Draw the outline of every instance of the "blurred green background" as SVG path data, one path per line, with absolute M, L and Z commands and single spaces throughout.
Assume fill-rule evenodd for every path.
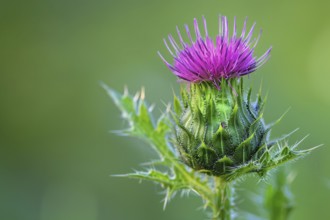
M 176 80 L 157 56 L 157 50 L 167 54 L 162 39 L 169 33 L 175 33 L 175 25 L 192 24 L 193 18 L 205 15 L 208 20 L 209 30 L 214 35 L 217 31 L 217 17 L 219 13 L 227 15 L 231 22 L 236 14 L 240 26 L 247 15 L 250 25 L 257 20 L 257 29 L 263 28 L 263 34 L 257 50 L 258 56 L 272 44 L 273 48 L 271 60 L 248 79 L 257 89 L 262 79 L 265 92 L 269 91 L 266 119 L 270 121 L 275 119 L 291 106 L 290 112 L 272 134 L 279 135 L 300 127 L 299 131 L 290 139 L 292 143 L 307 134 L 311 135 L 301 146 L 306 147 L 322 144 L 326 145 L 307 157 L 293 164 L 292 168 L 298 174 L 293 186 L 297 204 L 291 219 L 301 220 L 314 219 L 330 219 L 329 205 L 330 199 L 329 113 L 330 101 L 329 87 L 330 79 L 330 2 L 323 0 L 306 1 L 298 0 L 263 1 L 259 0 L 240 1 L 236 0 L 94 0 L 0 0 L 0 166 L 0 220 L 97 220 L 206 219 L 200 208 L 202 202 L 195 196 L 174 199 L 163 212 L 159 188 L 151 183 L 111 177 L 111 174 L 126 173 L 139 168 L 141 163 L 155 157 L 154 153 L 141 142 L 134 139 L 118 137 L 107 131 L 125 128 L 119 112 L 100 86 L 100 80 L 120 91 L 126 84 L 133 93 L 144 85 L 149 101 L 157 104 L 155 112 L 160 113 L 164 103 L 171 102 L 172 90 L 179 88 Z M 238 194 L 244 194 L 244 189 L 255 189 L 263 186 L 252 177 L 239 185 Z M 251 202 L 239 196 L 238 204 L 248 208 Z

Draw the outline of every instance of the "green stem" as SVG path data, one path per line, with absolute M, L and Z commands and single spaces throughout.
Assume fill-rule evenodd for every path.
M 219 177 L 215 177 L 214 179 L 215 185 L 214 194 L 214 198 L 213 215 L 212 220 L 231 220 L 232 214 L 232 208 L 233 204 L 232 203 L 233 189 L 230 183 L 227 182 L 223 180 Z

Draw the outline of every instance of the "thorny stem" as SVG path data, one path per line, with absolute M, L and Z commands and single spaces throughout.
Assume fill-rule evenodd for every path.
M 223 180 L 219 177 L 214 177 L 215 188 L 214 189 L 214 205 L 212 209 L 213 213 L 212 220 L 231 220 L 232 214 L 232 198 L 233 194 L 232 189 L 233 191 L 231 184 Z

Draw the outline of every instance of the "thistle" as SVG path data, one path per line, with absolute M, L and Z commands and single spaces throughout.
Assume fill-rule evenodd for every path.
M 246 19 L 240 37 L 237 36 L 235 19 L 232 36 L 230 36 L 227 18 L 223 16 L 218 19 L 221 24 L 221 30 L 215 42 L 208 36 L 206 21 L 203 17 L 205 40 L 200 33 L 197 20 L 194 20 L 195 40 L 194 42 L 186 25 L 186 31 L 191 44 L 184 42 L 179 30 L 177 29 L 182 48 L 181 49 L 170 34 L 168 38 L 176 54 L 172 52 L 165 39 L 165 45 L 174 58 L 174 64 L 172 65 L 162 58 L 166 64 L 175 75 L 189 83 L 187 88 L 182 87 L 181 96 L 181 103 L 177 97 L 174 104 L 175 108 L 174 120 L 176 124 L 174 131 L 175 136 L 174 142 L 183 162 L 193 169 L 215 176 L 219 176 L 228 181 L 232 180 L 245 174 L 255 172 L 262 176 L 270 169 L 297 156 L 289 146 L 280 146 L 275 150 L 271 149 L 277 141 L 269 141 L 269 134 L 273 125 L 266 125 L 263 119 L 263 109 L 264 103 L 260 94 L 255 102 L 251 102 L 251 88 L 247 94 L 243 88 L 243 81 L 241 77 L 254 71 L 269 58 L 271 47 L 259 58 L 254 58 L 253 52 L 260 36 L 251 41 L 255 24 L 251 28 L 246 37 Z
M 212 211 L 211 219 L 216 220 L 229 220 L 234 218 L 233 209 L 233 182 L 246 174 L 255 173 L 262 177 L 266 175 L 268 171 L 284 163 L 301 157 L 314 149 L 302 150 L 295 150 L 300 142 L 290 146 L 286 140 L 289 134 L 274 140 L 269 140 L 269 135 L 273 126 L 277 124 L 282 118 L 270 124 L 264 123 L 263 114 L 264 100 L 259 92 L 255 101 L 251 99 L 252 90 L 243 90 L 243 76 L 251 73 L 267 61 L 270 55 L 271 47 L 259 58 L 254 57 L 254 49 L 261 35 L 251 41 L 255 25 L 246 33 L 247 20 L 245 20 L 241 34 L 237 36 L 236 19 L 234 21 L 233 34 L 229 34 L 228 22 L 226 17 L 222 16 L 219 20 L 220 32 L 214 42 L 208 35 L 206 21 L 203 17 L 205 37 L 201 36 L 196 18 L 194 21 L 195 39 L 194 41 L 186 24 L 186 31 L 189 43 L 185 42 L 178 28 L 177 29 L 180 46 L 170 34 L 168 38 L 171 46 L 164 40 L 166 46 L 173 58 L 173 64 L 171 64 L 159 54 L 169 69 L 182 81 L 186 82 L 181 88 L 181 97 L 174 96 L 173 109 L 169 105 L 166 111 L 158 120 L 154 120 L 151 109 L 144 100 L 145 96 L 144 89 L 133 98 L 127 91 L 122 95 L 105 86 L 109 94 L 121 111 L 123 116 L 129 123 L 130 128 L 119 133 L 138 137 L 148 142 L 158 154 L 160 160 L 151 162 L 147 171 L 128 174 L 122 176 L 153 181 L 158 183 L 166 189 L 165 203 L 174 196 L 176 192 L 186 190 L 195 192 L 203 199 L 205 207 Z

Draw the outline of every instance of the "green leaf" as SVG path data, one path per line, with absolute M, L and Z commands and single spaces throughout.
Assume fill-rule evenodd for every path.
M 150 106 L 144 100 L 145 97 L 144 90 L 132 97 L 126 89 L 123 95 L 103 84 L 102 85 L 121 112 L 123 117 L 129 123 L 129 128 L 117 133 L 133 136 L 140 138 L 146 141 L 158 154 L 160 159 L 149 162 L 144 164 L 154 168 L 146 172 L 139 172 L 121 175 L 116 176 L 123 177 L 136 178 L 136 179 L 152 181 L 161 185 L 166 189 L 166 194 L 164 202 L 164 206 L 177 191 L 186 190 L 191 190 L 195 192 L 203 198 L 208 207 L 214 206 L 212 191 L 208 177 L 202 179 L 195 171 L 190 170 L 183 164 L 180 161 L 172 147 L 167 137 L 172 125 L 169 117 L 170 111 L 169 105 L 167 108 L 166 112 L 161 115 L 155 124 L 154 118 L 150 110 Z M 156 170 L 154 167 L 160 167 L 161 166 L 163 171 Z
M 169 200 L 174 196 L 176 192 L 186 189 L 186 190 L 190 190 L 191 186 L 188 182 L 181 178 L 181 175 L 170 175 L 167 173 L 155 170 L 156 169 L 150 169 L 149 171 L 145 172 L 138 172 L 127 174 L 120 175 L 116 175 L 114 176 L 121 177 L 125 177 L 143 180 L 151 181 L 159 184 L 164 188 L 166 189 L 166 194 L 164 200 L 164 210 Z M 176 172 L 173 169 L 172 172 Z
M 268 212 L 268 220 L 287 220 L 292 211 L 294 207 L 294 203 L 293 196 L 290 189 L 290 186 L 294 178 L 292 173 L 288 174 L 284 168 L 277 171 L 273 176 L 271 183 L 267 187 L 264 194 L 265 195 L 263 200 L 264 202 L 264 206 Z
M 237 167 L 233 167 L 228 174 L 224 175 L 225 180 L 228 181 L 236 180 L 245 175 L 246 174 L 256 172 L 260 169 L 260 164 L 256 163 L 250 162 Z
M 167 173 L 165 173 L 152 169 L 146 172 L 140 172 L 140 171 L 133 173 L 117 175 L 113 175 L 116 177 L 125 177 L 138 179 L 143 180 L 153 181 L 158 183 L 161 184 L 162 187 L 173 187 L 175 184 L 175 179 L 170 177 Z
M 150 106 L 144 101 L 145 93 L 143 89 L 133 97 L 126 90 L 124 94 L 121 94 L 112 89 L 104 84 L 102 84 L 103 87 L 107 92 L 110 97 L 122 113 L 123 118 L 128 121 L 130 127 L 123 132 L 124 134 L 138 137 L 144 140 L 149 143 L 158 154 L 161 159 L 166 163 L 169 158 L 174 158 L 173 152 L 167 145 L 167 134 L 170 129 L 168 116 L 168 112 L 164 114 L 158 119 L 156 125 L 154 122 L 154 118 L 150 110 Z

